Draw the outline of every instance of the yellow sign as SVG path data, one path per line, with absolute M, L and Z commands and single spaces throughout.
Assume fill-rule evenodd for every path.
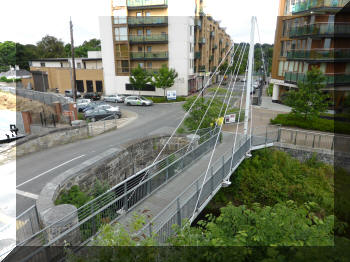
M 224 121 L 224 117 L 221 117 L 217 119 L 216 122 L 217 126 L 222 126 Z

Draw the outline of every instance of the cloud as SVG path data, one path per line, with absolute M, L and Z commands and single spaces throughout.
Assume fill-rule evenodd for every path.
M 0 41 L 10 40 L 26 44 L 34 44 L 47 34 L 52 35 L 63 40 L 66 43 L 70 41 L 69 24 L 69 18 L 71 15 L 74 25 L 75 44 L 80 45 L 83 41 L 93 38 L 99 38 L 98 16 L 111 15 L 111 4 L 110 0 L 62 0 L 58 1 L 44 0 L 16 0 L 17 9 L 13 10 L 13 1 L 5 1 L 2 4 L 2 10 L 11 10 L 8 12 L 3 12 L 0 17 L 0 21 L 3 26 Z M 222 27 L 227 27 L 227 31 L 231 36 L 235 42 L 245 41 L 249 41 L 250 23 L 250 17 L 255 14 L 258 18 L 262 42 L 273 43 L 277 15 L 278 1 L 274 0 L 207 0 L 207 4 L 206 12 L 211 14 L 217 20 L 221 20 Z

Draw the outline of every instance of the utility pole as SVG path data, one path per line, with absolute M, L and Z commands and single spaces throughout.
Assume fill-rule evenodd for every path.
M 248 75 L 246 93 L 245 111 L 244 130 L 245 137 L 248 133 L 248 126 L 250 106 L 251 101 L 250 100 L 251 95 L 250 95 L 252 87 L 252 75 L 253 71 L 254 55 L 254 46 L 255 26 L 255 19 L 257 19 L 253 16 L 251 20 L 251 26 L 250 45 L 248 61 Z
M 74 47 L 73 30 L 73 26 L 71 18 L 70 19 L 70 26 L 71 44 L 72 61 L 73 77 L 72 84 L 73 84 L 72 88 L 73 98 L 74 102 L 76 102 L 77 95 L 76 84 L 76 78 L 75 61 Z

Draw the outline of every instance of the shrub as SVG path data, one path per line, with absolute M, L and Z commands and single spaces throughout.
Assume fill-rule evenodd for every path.
M 63 190 L 55 202 L 55 205 L 66 204 L 70 204 L 75 206 L 78 208 L 82 206 L 86 203 L 94 199 L 84 192 L 81 191 L 79 187 L 80 186 L 74 185 L 67 191 L 68 190 Z
M 164 103 L 181 102 L 186 101 L 186 98 L 184 97 L 177 97 L 176 100 L 167 100 L 167 98 L 161 97 L 145 97 L 148 99 L 154 102 L 155 103 Z
M 350 134 L 350 123 L 330 120 L 321 118 L 315 118 L 306 120 L 302 117 L 299 117 L 292 113 L 288 114 L 280 114 L 274 119 L 270 120 L 271 124 L 279 124 L 285 126 L 297 127 L 310 130 L 316 130 L 326 132 L 333 132 L 345 134 Z
M 272 97 L 273 93 L 273 84 L 269 84 L 269 85 L 266 91 L 268 96 L 271 97 Z

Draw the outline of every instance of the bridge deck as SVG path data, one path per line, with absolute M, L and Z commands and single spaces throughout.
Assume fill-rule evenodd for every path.
M 140 214 L 144 214 L 148 216 L 153 217 L 163 210 L 179 195 L 184 191 L 187 186 L 191 184 L 203 174 L 205 173 L 207 168 L 212 151 L 211 150 L 199 160 L 190 167 L 180 174 L 171 180 L 169 182 L 154 193 L 134 207 L 133 212 L 130 212 L 121 217 L 117 222 L 120 223 L 128 228 L 129 224 L 132 222 L 134 213 Z M 213 159 L 212 163 L 214 163 L 220 158 L 228 151 L 232 149 L 233 145 L 233 135 L 229 133 L 223 133 L 222 143 L 218 143 Z

